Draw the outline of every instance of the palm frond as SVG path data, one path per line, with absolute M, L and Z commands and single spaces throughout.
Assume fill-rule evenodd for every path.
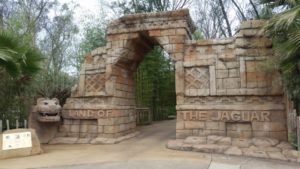
M 26 44 L 21 44 L 18 40 L 18 38 L 4 31 L 0 31 L 0 67 L 3 67 L 11 76 L 15 78 L 19 76 L 22 77 L 26 76 L 30 76 L 35 73 L 41 69 L 40 64 L 40 63 L 42 59 L 42 54 L 37 48 L 31 47 Z
M 299 3 L 299 0 L 260 0 L 260 3 L 263 4 L 267 4 L 269 7 L 274 8 L 281 6 L 286 6 L 290 8 L 295 7 L 293 6 L 299 5 L 300 1 Z
M 269 35 L 273 35 L 275 36 L 279 33 L 296 27 L 300 27 L 300 6 L 298 6 L 294 8 L 285 12 L 278 14 L 274 16 L 269 20 L 264 28 L 265 32 Z

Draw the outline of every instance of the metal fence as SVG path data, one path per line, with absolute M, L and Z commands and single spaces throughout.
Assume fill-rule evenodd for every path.
M 152 119 L 151 112 L 149 108 L 136 108 L 136 121 L 137 125 L 145 125 L 150 124 L 152 123 Z
M 0 119 L 0 133 L 1 133 L 6 130 L 14 129 L 23 128 L 27 128 L 27 122 L 26 118 L 25 120 L 21 120 L 17 119 L 12 121 L 13 120 L 7 120 L 9 119 L 3 120 Z

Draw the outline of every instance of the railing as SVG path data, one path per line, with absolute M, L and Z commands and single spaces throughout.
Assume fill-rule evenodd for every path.
M 151 124 L 152 122 L 151 112 L 149 108 L 136 108 L 136 115 L 137 115 L 136 119 L 137 125 L 144 125 Z
M 20 120 L 16 119 L 13 124 L 10 120 L 7 119 L 7 121 L 6 119 L 4 123 L 3 120 L 0 120 L 0 133 L 1 133 L 6 130 L 9 130 L 15 128 L 15 129 L 22 128 L 27 128 L 27 121 L 26 119 L 22 121 L 18 121 Z

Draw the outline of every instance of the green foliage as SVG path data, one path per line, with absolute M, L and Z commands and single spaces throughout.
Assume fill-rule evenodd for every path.
M 286 10 L 275 15 L 270 19 L 268 21 L 264 29 L 266 34 L 272 37 L 274 44 L 274 48 L 276 52 L 276 61 L 273 67 L 278 67 L 282 75 L 283 82 L 285 89 L 290 97 L 296 104 L 296 110 L 299 117 L 300 111 L 300 5 L 299 1 L 287 0 L 283 0 L 279 1 L 269 1 L 270 5 L 273 5 L 273 7 L 278 7 L 285 6 Z
M 164 11 L 182 9 L 180 8 L 188 7 L 191 3 L 193 1 L 189 0 L 175 0 L 177 1 L 169 0 L 131 0 L 129 1 L 123 0 L 119 1 L 114 1 L 111 3 L 111 7 L 117 9 L 119 12 L 120 10 L 122 14 L 139 13 L 148 12 L 155 12 Z
M 73 13 L 73 9 L 77 6 L 73 7 L 71 5 L 64 4 L 56 7 L 52 10 L 55 10 L 55 14 L 49 22 L 45 23 L 43 27 L 45 31 L 45 35 L 39 42 L 41 48 L 47 57 L 46 64 L 46 68 L 49 71 L 53 71 L 56 73 L 65 70 L 63 69 L 69 66 L 69 60 L 74 57 L 75 53 L 71 48 L 73 44 L 74 38 L 79 31 L 77 26 L 74 22 Z
M 192 35 L 193 35 L 193 39 L 196 40 L 203 39 L 204 38 L 202 34 L 201 30 L 197 29 Z
M 105 46 L 106 42 L 106 38 L 105 27 L 100 23 L 93 25 L 89 25 L 85 27 L 84 31 L 83 36 L 84 37 L 80 45 L 80 46 L 82 50 L 85 54 L 96 48 L 101 46 Z
M 289 144 L 290 142 L 292 146 L 297 149 L 298 145 L 297 140 L 297 134 L 295 133 L 290 133 L 288 134 L 288 138 Z
M 6 32 L 2 31 L 0 33 L 0 72 L 4 73 L 3 70 L 1 72 L 1 67 L 4 68 L 9 75 L 14 78 L 19 78 L 19 80 L 26 78 L 26 79 L 40 70 L 40 63 L 42 60 L 42 55 L 39 50 L 33 47 L 28 47 L 18 41 L 18 37 L 16 37 Z M 21 81 L 24 82 L 26 81 Z
M 163 119 L 170 115 L 175 115 L 176 96 L 175 91 L 175 76 L 174 65 L 171 60 L 167 58 L 166 54 L 160 47 L 156 47 L 145 56 L 143 62 L 139 66 L 137 70 L 136 77 L 136 99 L 137 107 L 149 107 L 152 111 L 154 120 Z
M 58 98 L 60 102 L 61 105 L 63 105 L 68 97 L 69 97 L 71 93 L 71 89 L 74 85 L 75 84 L 77 79 L 64 72 L 58 72 L 43 70 L 35 77 L 34 82 L 29 88 L 28 86 L 28 91 L 31 91 L 35 93 L 34 98 L 35 101 L 38 97 L 53 98 Z
M 74 54 L 71 49 L 75 34 L 78 33 L 77 27 L 73 22 L 73 8 L 69 8 L 66 4 L 61 5 L 54 0 L 18 1 L 8 0 L 5 4 L 6 6 L 5 11 L 0 11 L 0 84 L 0 119 L 9 119 L 14 121 L 16 118 L 21 119 L 26 118 L 27 114 L 30 110 L 31 105 L 35 103 L 37 97 L 58 97 L 63 104 L 65 100 L 70 94 L 71 88 L 75 82 L 75 78 L 62 71 L 68 71 L 68 61 Z M 55 11 L 50 18 L 49 11 L 51 10 Z M 41 53 L 37 46 L 43 51 Z
M 0 95 L 1 99 L 0 100 L 0 115 L 1 119 L 8 119 L 23 118 L 27 115 L 24 113 L 28 110 L 26 107 L 27 100 L 25 96 L 25 89 L 32 81 L 32 77 L 41 70 L 40 63 L 43 60 L 41 52 L 37 49 L 33 47 L 29 47 L 28 44 L 24 44 L 20 41 L 18 37 L 4 31 L 0 31 L 0 81 L 1 79 L 0 88 L 1 88 Z

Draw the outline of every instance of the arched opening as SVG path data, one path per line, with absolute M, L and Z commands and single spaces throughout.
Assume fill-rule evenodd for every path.
M 175 80 L 175 66 L 174 61 L 172 61 L 168 53 L 164 49 L 159 46 L 154 46 L 152 50 L 144 56 L 143 61 L 139 65 L 135 74 L 135 82 L 136 86 L 135 91 L 135 96 L 137 111 L 137 125 L 148 124 L 154 121 L 158 121 L 170 119 L 176 117 L 176 103 Z
M 57 142 L 72 137 L 76 143 L 81 143 L 85 142 L 94 144 L 115 143 L 136 136 L 136 108 L 140 106 L 146 106 L 151 108 L 154 120 L 158 119 L 162 119 L 175 114 L 175 102 L 177 107 L 184 102 L 184 60 L 185 44 L 187 40 L 191 39 L 191 33 L 194 28 L 187 10 L 172 12 L 167 12 L 156 14 L 147 14 L 131 15 L 125 16 L 114 21 L 108 26 L 107 33 L 107 42 L 106 46 L 97 48 L 85 57 L 85 61 L 82 66 L 78 85 L 64 106 L 62 116 L 64 119 L 64 130 L 59 132 Z M 143 87 L 136 83 L 136 76 L 139 65 L 143 65 L 142 61 L 156 46 L 160 46 L 160 55 L 168 64 L 167 68 L 168 76 L 172 82 L 167 84 L 159 89 L 161 91 L 169 90 L 170 94 L 159 97 L 158 86 L 163 80 L 157 79 L 152 84 L 156 83 L 155 88 L 150 89 L 152 95 L 149 94 L 148 101 L 144 101 L 139 98 L 140 94 L 135 92 L 141 87 L 143 92 Z M 175 121 L 172 127 L 174 132 L 167 135 L 170 137 L 175 136 Z M 151 72 L 152 76 L 161 73 L 152 68 Z M 177 97 L 168 98 L 171 94 Z M 167 74 L 162 70 L 163 75 Z M 171 57 L 166 58 L 167 54 Z
M 175 80 L 175 62 L 155 37 L 150 37 L 148 31 L 138 32 L 138 36 L 125 42 L 125 46 L 122 50 L 122 55 L 115 65 L 114 69 L 119 71 L 123 79 L 117 79 L 117 93 L 121 93 L 118 95 L 123 98 L 127 94 L 123 92 L 125 91 L 129 93 L 127 98 L 130 103 L 129 105 L 134 106 L 137 117 L 137 125 L 142 124 L 149 124 L 153 121 L 165 120 L 171 118 L 175 118 L 176 114 L 176 103 Z

